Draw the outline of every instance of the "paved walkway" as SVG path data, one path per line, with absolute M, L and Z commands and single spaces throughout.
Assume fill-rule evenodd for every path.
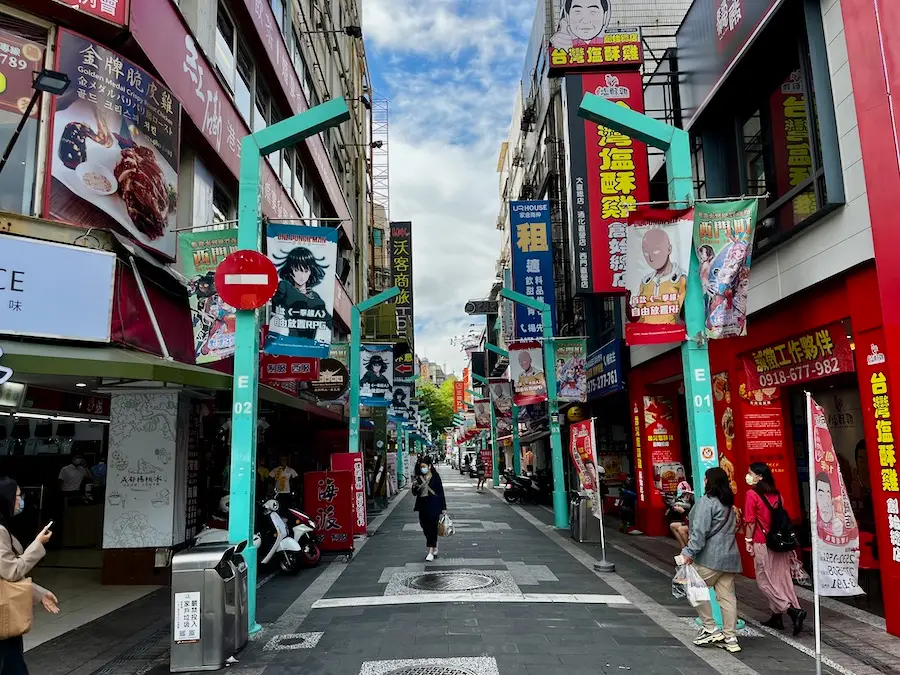
M 458 528 L 455 536 L 440 541 L 440 556 L 432 563 L 424 563 L 425 548 L 410 495 L 397 499 L 370 523 L 370 531 L 351 563 L 333 562 L 293 577 L 277 576 L 259 590 L 259 619 L 264 627 L 227 671 L 244 675 L 525 675 L 672 674 L 676 675 L 814 673 L 814 660 L 789 641 L 752 626 L 741 636 L 742 652 L 735 656 L 717 648 L 696 649 L 691 642 L 696 633 L 691 607 L 670 594 L 671 553 L 654 540 L 611 534 L 610 556 L 617 564 L 616 574 L 599 575 L 592 570 L 599 554 L 596 546 L 578 544 L 551 527 L 552 515 L 542 507 L 509 507 L 498 492 L 476 493 L 473 481 L 446 468 L 443 473 L 450 512 Z M 27 653 L 32 672 L 46 675 L 161 675 L 168 672 L 168 593 L 164 590 Z M 900 671 L 875 668 L 833 652 L 824 672 L 845 675 L 873 675 Z

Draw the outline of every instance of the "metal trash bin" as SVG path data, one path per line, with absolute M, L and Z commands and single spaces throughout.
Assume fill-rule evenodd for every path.
M 246 564 L 241 556 L 237 567 L 233 558 L 247 545 L 243 543 L 237 546 L 229 544 L 212 544 L 197 546 L 175 554 L 172 560 L 172 626 L 170 672 L 184 672 L 217 670 L 224 667 L 228 658 L 247 641 L 247 632 L 246 613 L 242 611 L 242 599 L 241 576 L 246 573 Z
M 600 542 L 599 524 L 592 514 L 592 494 L 587 492 L 575 493 L 571 502 L 570 515 L 570 526 L 572 538 L 580 543 L 595 542 Z
M 238 613 L 235 623 L 235 651 L 242 649 L 248 641 L 249 637 L 248 579 L 248 566 L 241 552 L 245 549 L 246 543 L 242 543 L 236 550 L 232 563 L 235 568 L 238 599 Z

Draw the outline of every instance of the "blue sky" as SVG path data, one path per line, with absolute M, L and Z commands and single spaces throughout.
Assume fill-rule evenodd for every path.
M 501 239 L 495 225 L 499 207 L 499 174 L 495 171 L 501 144 L 506 138 L 537 0 L 363 0 L 363 25 L 367 54 L 377 94 L 390 99 L 390 183 L 392 220 L 413 220 L 417 353 L 460 373 L 465 355 L 449 343 L 450 337 L 467 331 L 473 320 L 462 311 L 466 300 L 486 296 L 494 280 Z

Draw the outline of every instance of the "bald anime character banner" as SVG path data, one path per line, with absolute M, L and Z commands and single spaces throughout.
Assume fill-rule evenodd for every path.
M 687 278 L 690 260 L 693 225 L 693 209 L 683 211 L 639 209 L 631 215 L 627 229 L 626 285 L 627 305 L 626 344 L 632 345 L 680 342 L 686 340 L 686 330 L 682 315 L 682 310 L 687 290 Z
M 592 69 L 599 66 L 621 69 L 639 69 L 643 60 L 641 34 L 639 28 L 622 28 L 619 22 L 613 20 L 614 0 L 558 0 L 559 12 L 556 28 L 550 39 L 550 68 L 556 70 Z M 623 13 L 620 7 L 620 18 Z

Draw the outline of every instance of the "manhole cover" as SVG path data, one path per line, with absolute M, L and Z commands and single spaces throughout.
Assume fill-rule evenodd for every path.
M 416 590 L 433 591 L 439 592 L 444 591 L 464 591 L 482 589 L 496 585 L 498 581 L 489 575 L 470 572 L 435 572 L 418 575 L 405 580 L 406 585 Z M 456 672 L 465 673 L 466 671 L 457 670 L 457 671 L 446 669 L 433 672 L 451 675 Z M 414 675 L 414 671 L 410 671 L 409 675 Z
M 390 671 L 385 675 L 477 675 L 476 671 L 456 667 L 434 666 L 418 666 L 406 667 Z

